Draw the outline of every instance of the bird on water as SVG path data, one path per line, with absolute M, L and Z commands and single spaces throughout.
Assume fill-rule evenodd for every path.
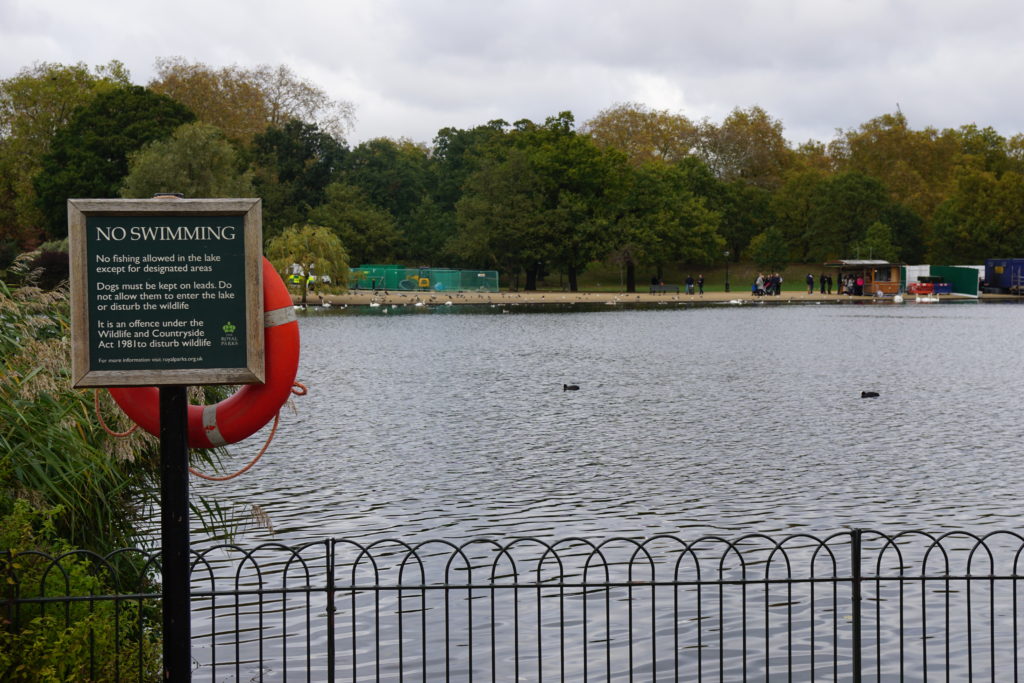
M 577 385 L 571 385 L 563 384 L 563 391 L 564 391 L 573 390 L 571 391 L 579 390 L 579 386 Z
M 878 392 L 868 391 L 862 391 L 861 396 L 861 398 L 868 398 L 879 397 L 879 393 Z

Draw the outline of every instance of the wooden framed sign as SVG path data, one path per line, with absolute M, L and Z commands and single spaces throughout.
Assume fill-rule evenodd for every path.
M 264 379 L 261 200 L 257 199 L 183 199 L 164 197 L 153 199 L 69 199 L 68 204 L 72 329 L 72 374 L 74 387 L 141 386 L 263 383 Z

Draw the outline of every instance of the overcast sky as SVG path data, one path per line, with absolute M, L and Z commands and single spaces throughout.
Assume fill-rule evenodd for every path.
M 1024 131 L 1024 3 L 1017 0 L 719 0 L 715 1 L 459 0 L 175 0 L 0 0 L 0 79 L 38 61 L 97 64 L 123 60 L 136 83 L 145 84 L 153 77 L 155 57 L 180 56 L 214 66 L 285 64 L 335 97 L 355 104 L 357 121 L 348 139 L 353 143 L 381 136 L 429 142 L 442 126 L 471 127 L 495 118 L 540 120 L 564 110 L 573 111 L 579 124 L 615 103 L 637 102 L 697 119 L 721 120 L 732 108 L 759 105 L 783 122 L 790 141 L 831 140 L 837 128 L 847 129 L 900 107 L 912 127 L 992 126 L 1006 136 Z

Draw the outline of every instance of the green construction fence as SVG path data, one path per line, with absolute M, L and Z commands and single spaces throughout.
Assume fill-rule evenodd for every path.
M 410 268 L 392 265 L 366 264 L 350 270 L 349 289 L 383 289 L 393 291 L 426 291 L 443 292 L 470 291 L 493 292 L 499 291 L 499 280 L 497 271 L 489 270 L 467 270 L 432 268 Z

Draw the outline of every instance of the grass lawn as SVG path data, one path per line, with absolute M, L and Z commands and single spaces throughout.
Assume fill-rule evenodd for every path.
M 702 273 L 705 279 L 705 291 L 725 292 L 725 264 L 717 267 L 697 266 L 690 267 L 686 265 L 664 269 L 662 279 L 667 284 L 678 284 L 683 291 L 686 277 L 691 274 L 695 281 Z M 594 263 L 577 279 L 580 291 L 617 292 L 624 290 L 625 272 L 602 263 Z M 816 291 L 821 273 L 825 270 L 820 263 L 792 264 L 782 271 L 783 290 L 799 291 L 805 288 L 805 277 L 809 272 L 814 276 Z M 753 263 L 742 262 L 728 265 L 730 291 L 749 292 L 759 270 Z M 548 275 L 539 285 L 539 289 L 559 291 L 568 288 L 568 280 L 556 273 Z M 647 291 L 655 268 L 644 269 L 637 267 L 636 291 Z M 508 284 L 502 277 L 503 288 Z

